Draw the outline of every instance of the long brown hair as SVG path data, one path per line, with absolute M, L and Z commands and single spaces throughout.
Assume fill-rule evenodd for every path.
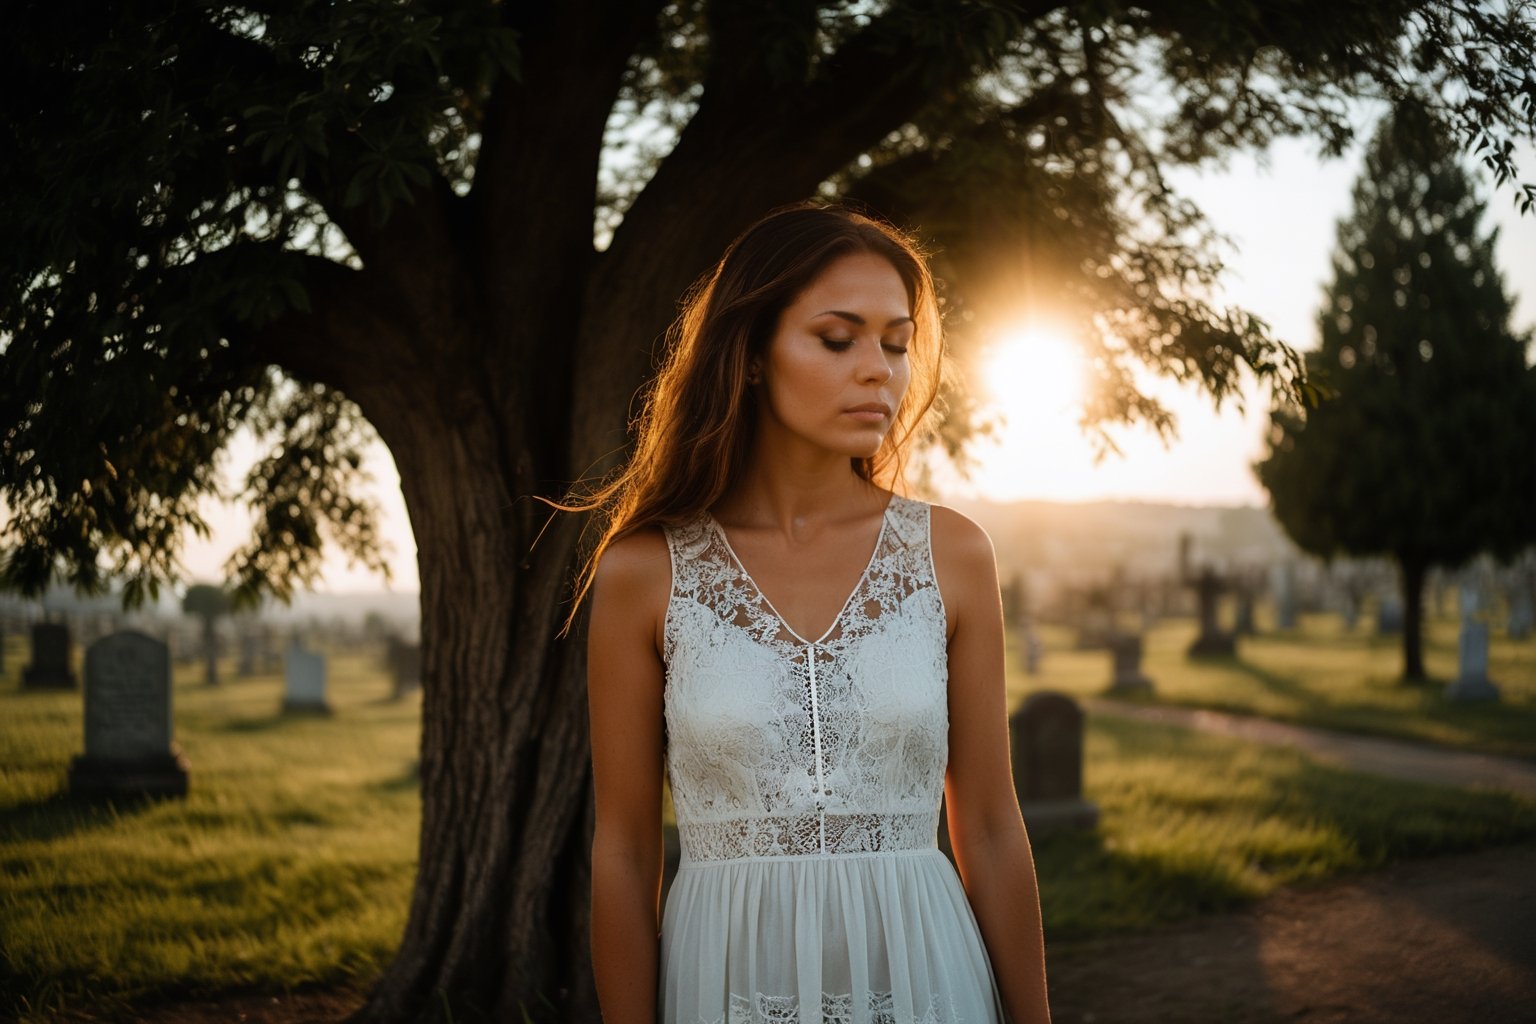
M 597 510 L 606 517 L 599 540 L 583 567 L 570 616 L 573 620 L 605 549 L 618 539 L 647 526 L 679 526 L 715 504 L 745 473 L 757 426 L 757 395 L 748 385 L 748 367 L 767 350 L 783 310 L 835 260 L 850 253 L 870 253 L 887 258 L 904 282 L 916 327 L 910 344 L 911 382 L 882 446 L 873 457 L 853 457 L 852 468 L 860 478 L 896 490 L 904 489 L 905 451 L 931 411 L 938 391 L 943 357 L 943 337 L 933 281 L 923 252 L 913 238 L 893 226 L 840 205 L 804 202 L 776 209 L 750 227 L 728 247 L 720 262 L 690 289 L 668 334 L 666 356 L 634 423 L 635 449 L 627 464 L 610 479 L 562 507 L 571 510 Z

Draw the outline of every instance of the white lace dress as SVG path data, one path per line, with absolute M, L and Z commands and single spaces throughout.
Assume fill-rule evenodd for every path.
M 667 767 L 681 843 L 681 861 L 663 913 L 659 999 L 662 1024 L 969 1024 L 1004 1020 L 987 953 L 957 874 L 935 843 L 948 746 L 946 628 L 929 542 L 929 505 L 896 496 L 887 508 L 871 561 L 827 634 L 810 641 L 790 630 L 735 557 L 724 532 L 707 513 L 687 526 L 667 530 L 673 580 L 664 633 Z

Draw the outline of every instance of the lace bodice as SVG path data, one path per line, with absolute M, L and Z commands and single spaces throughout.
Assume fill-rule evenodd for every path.
M 925 849 L 934 846 L 947 756 L 947 675 L 945 616 L 932 565 L 929 505 L 897 496 L 888 505 L 869 564 L 827 634 L 814 640 L 800 637 L 779 616 L 736 557 L 723 530 L 707 512 L 685 526 L 667 529 L 673 579 L 664 632 L 667 765 L 684 862 Z

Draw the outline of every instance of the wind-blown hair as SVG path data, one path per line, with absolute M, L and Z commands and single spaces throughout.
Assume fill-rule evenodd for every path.
M 911 381 L 883 443 L 873 457 L 852 457 L 852 468 L 860 478 L 894 490 L 905 490 L 905 457 L 913 437 L 922 429 L 938 393 L 943 356 L 943 337 L 933 280 L 917 242 L 895 227 L 839 205 L 805 202 L 777 209 L 750 227 L 728 247 L 720 262 L 690 289 L 667 335 L 665 359 L 632 426 L 636 446 L 626 466 L 569 509 L 596 509 L 607 521 L 578 581 L 571 618 L 591 585 L 597 563 L 610 543 L 647 526 L 679 526 L 715 504 L 745 473 L 755 437 L 759 398 L 747 382 L 749 366 L 765 353 L 777 329 L 781 313 L 836 259 L 853 253 L 871 253 L 888 259 L 904 283 L 916 329 L 908 347 Z

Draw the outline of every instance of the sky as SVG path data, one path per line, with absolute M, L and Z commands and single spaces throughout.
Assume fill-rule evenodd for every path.
M 987 379 L 1012 382 L 1005 390 L 984 395 L 1005 421 L 995 443 L 978 444 L 970 480 L 940 474 L 942 495 L 999 500 L 1041 499 L 1064 501 L 1127 500 L 1194 505 L 1267 505 L 1267 498 L 1248 467 L 1262 455 L 1268 408 L 1268 391 L 1249 378 L 1244 385 L 1246 414 L 1227 402 L 1218 413 L 1207 398 L 1165 379 L 1144 379 L 1139 383 L 1178 416 L 1180 438 L 1167 449 L 1150 431 L 1117 431 L 1112 435 L 1125 454 L 1094 465 L 1090 443 L 1078 432 L 1071 406 L 1075 354 L 1068 344 L 1039 332 L 1002 340 Z M 1235 155 L 1223 169 L 1173 174 L 1176 186 L 1202 207 L 1214 226 L 1233 240 L 1223 297 L 1268 321 L 1276 336 L 1303 350 L 1316 347 L 1314 317 L 1330 270 L 1336 222 L 1349 211 L 1351 186 L 1362 162 L 1362 143 L 1340 159 L 1322 160 L 1313 141 L 1290 139 L 1274 144 L 1263 161 L 1251 155 Z M 1508 189 L 1496 192 L 1485 182 L 1490 224 L 1500 228 L 1495 257 L 1516 303 L 1513 325 L 1517 331 L 1536 327 L 1536 218 L 1519 216 Z M 394 575 L 390 591 L 417 590 L 415 551 L 394 465 L 388 451 L 377 444 L 366 454 L 365 469 L 373 475 L 372 492 L 383 514 L 382 533 Z M 249 517 L 243 508 L 209 503 L 202 509 L 214 532 L 206 542 L 190 536 L 182 559 L 196 579 L 219 579 L 224 558 L 249 536 Z M 383 591 L 383 580 L 329 552 L 321 591 Z M 247 437 L 231 447 L 226 479 L 241 479 L 257 453 Z M 1536 178 L 1536 152 L 1526 149 L 1521 180 Z

